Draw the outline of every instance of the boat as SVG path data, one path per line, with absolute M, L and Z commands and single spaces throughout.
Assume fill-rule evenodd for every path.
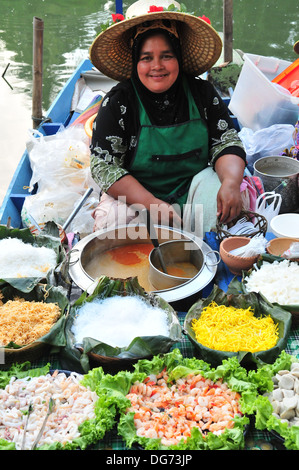
M 83 73 L 92 69 L 92 63 L 87 59 L 82 61 L 67 82 L 55 99 L 47 112 L 43 121 L 38 128 L 38 132 L 45 136 L 56 134 L 61 126 L 67 127 L 79 114 L 72 111 L 72 101 L 77 80 L 81 77 Z M 12 178 L 0 209 L 0 224 L 5 225 L 9 224 L 15 228 L 22 228 L 21 211 L 25 198 L 29 195 L 28 188 L 32 173 L 28 151 L 25 149 Z

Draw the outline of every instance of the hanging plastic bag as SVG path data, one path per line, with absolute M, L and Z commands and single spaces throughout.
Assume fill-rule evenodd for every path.
M 32 176 L 29 185 L 29 191 L 32 192 L 36 184 L 38 185 L 38 190 L 49 189 L 62 186 L 72 190 L 80 190 L 89 186 L 90 181 L 90 155 L 89 142 L 85 132 L 84 127 L 80 125 L 71 127 L 66 129 L 62 127 L 55 135 L 48 136 L 44 136 L 37 131 L 33 131 L 26 145 L 28 150 L 30 163 L 32 171 Z
M 269 226 L 270 223 L 273 218 L 274 217 L 279 214 L 280 209 L 282 201 L 282 197 L 281 194 L 273 192 L 265 192 L 258 197 L 256 201 L 256 207 L 255 212 L 265 217 Z
M 293 136 L 294 130 L 294 126 L 290 124 L 275 124 L 275 125 L 255 131 L 249 128 L 243 127 L 238 134 L 245 148 L 248 167 L 251 173 L 253 172 L 253 166 L 255 161 L 263 157 L 274 155 L 280 155 L 284 149 L 293 145 L 294 143 Z
M 32 195 L 26 197 L 22 209 L 21 214 L 23 226 L 30 228 L 32 225 L 32 217 L 37 224 L 42 224 L 49 221 L 53 221 L 58 225 L 63 226 L 77 204 L 82 197 L 82 194 L 72 191 L 66 192 L 62 187 L 60 190 L 52 191 L 44 190 Z M 80 233 L 81 236 L 92 233 L 94 221 L 92 214 L 98 203 L 98 195 L 94 192 L 87 200 L 71 223 L 68 228 L 68 232 Z

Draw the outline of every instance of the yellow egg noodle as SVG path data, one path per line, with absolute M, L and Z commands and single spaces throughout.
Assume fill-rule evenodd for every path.
M 270 315 L 267 316 L 255 317 L 252 307 L 245 309 L 222 305 L 218 305 L 212 301 L 208 306 L 204 308 L 199 319 L 192 320 L 192 325 L 197 341 L 204 346 L 214 350 L 236 352 L 242 351 L 255 352 L 267 350 L 275 346 L 278 340 L 278 326 L 273 320 Z
M 2 302 L 0 294 L 0 345 L 5 346 L 11 342 L 15 343 L 22 346 L 29 344 L 45 335 L 59 318 L 61 312 L 59 306 L 54 303 L 50 303 L 30 301 L 26 301 L 23 299 L 18 299 L 10 300 L 5 303 Z

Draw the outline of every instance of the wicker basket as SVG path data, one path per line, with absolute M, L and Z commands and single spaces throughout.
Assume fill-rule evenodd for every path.
M 32 363 L 36 361 L 40 358 L 47 353 L 50 347 L 48 344 L 41 342 L 36 341 L 30 344 L 20 348 L 4 348 L 4 364 L 0 366 L 2 370 L 6 366 L 10 367 L 13 364 L 26 362 L 28 361 Z
M 254 224 L 255 230 L 251 233 L 241 235 L 246 237 L 251 238 L 259 234 L 266 235 L 268 223 L 266 218 L 260 214 L 250 211 L 243 210 L 237 218 L 232 221 L 232 225 L 242 218 L 246 218 L 246 221 Z M 220 224 L 218 220 L 216 226 L 217 237 L 220 242 L 226 238 L 236 236 L 240 236 L 240 234 L 236 235 L 231 234 L 231 233 L 223 228 L 223 224 Z

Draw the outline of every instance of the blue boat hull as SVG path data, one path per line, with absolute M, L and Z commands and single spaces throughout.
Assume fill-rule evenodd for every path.
M 22 228 L 21 211 L 25 198 L 31 194 L 28 191 L 29 184 L 32 174 L 28 152 L 25 150 L 16 169 L 7 191 L 0 209 L 0 223 L 5 226 L 10 219 L 11 226 L 15 228 Z M 45 116 L 49 121 L 42 123 L 37 130 L 44 135 L 54 135 L 62 125 L 66 127 L 75 116 L 71 112 L 71 104 L 76 82 L 80 77 L 82 73 L 91 69 L 93 64 L 86 58 L 78 67 L 57 96 Z

